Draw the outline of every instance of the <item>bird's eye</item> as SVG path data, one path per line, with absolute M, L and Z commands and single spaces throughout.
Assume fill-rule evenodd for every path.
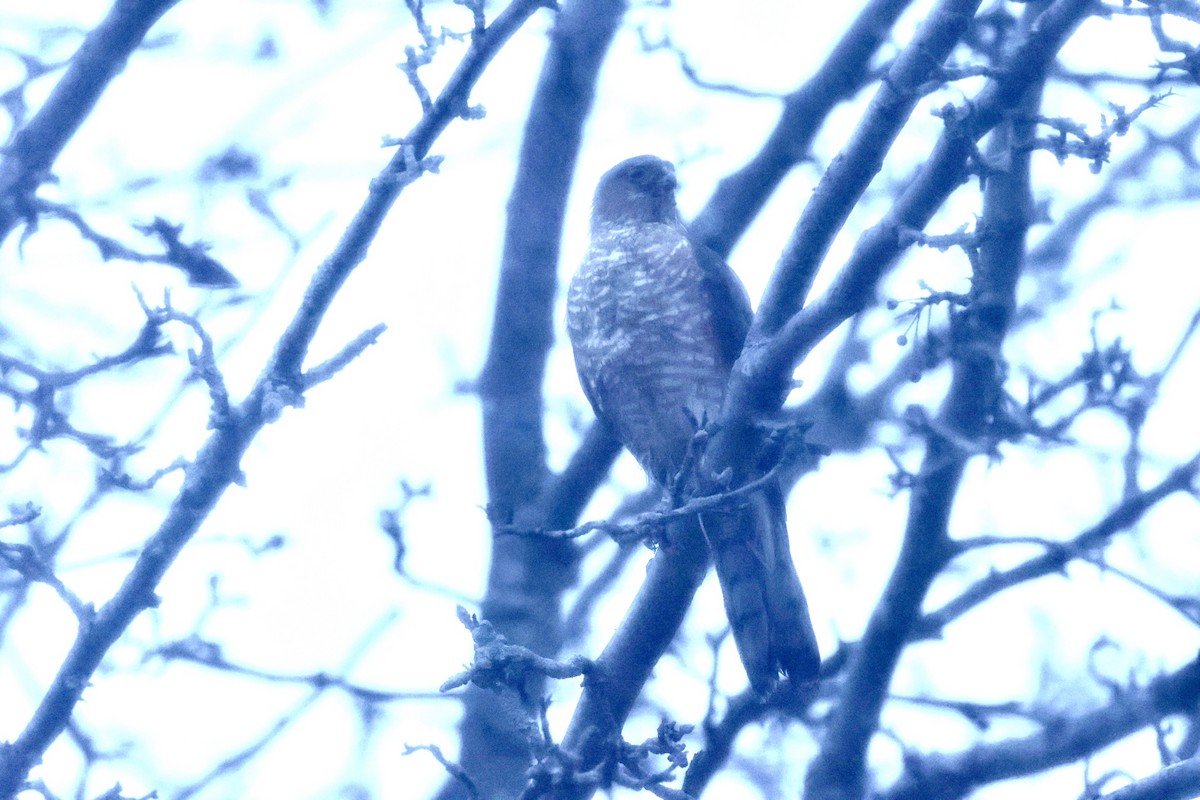
M 637 184 L 646 183 L 650 176 L 649 169 L 644 166 L 637 166 L 629 174 L 630 180 Z

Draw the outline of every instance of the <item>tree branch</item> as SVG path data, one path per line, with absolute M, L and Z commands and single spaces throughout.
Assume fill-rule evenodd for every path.
M 588 770 L 612 758 L 619 744 L 622 726 L 643 686 L 680 626 L 695 592 L 706 575 L 709 563 L 707 543 L 694 517 L 669 526 L 664 544 L 656 552 L 647 569 L 646 577 L 629 611 L 595 663 L 584 685 L 584 691 L 563 740 L 562 749 L 577 756 L 582 770 Z M 564 790 L 558 800 L 581 800 L 593 794 L 596 786 L 581 784 L 568 791 Z
M 1023 261 L 1025 236 L 1032 219 L 1029 152 L 1017 146 L 1029 133 L 1031 123 L 1014 121 L 994 133 L 988 150 L 994 161 L 1006 157 L 1009 168 L 990 177 L 984 193 L 982 224 L 987 230 L 973 274 L 971 303 L 952 327 L 952 383 L 936 424 L 927 429 L 926 452 L 914 485 L 905 535 L 898 561 L 868 624 L 859 646 L 851 656 L 846 678 L 819 751 L 806 776 L 806 797 L 812 800 L 855 800 L 862 796 L 866 781 L 866 751 L 876 729 L 897 662 L 910 637 L 930 584 L 955 554 L 948 530 L 951 509 L 967 460 L 982 449 L 959 444 L 987 442 L 1001 395 L 1002 365 L 1001 347 L 1016 300 L 1016 285 Z M 1019 100 L 1013 120 L 1029 119 L 1040 106 L 1040 83 L 1034 83 Z M 1042 9 L 1032 4 L 1026 7 L 1026 23 Z
M 777 264 L 748 337 L 747 346 L 752 349 L 777 332 L 803 304 L 826 253 L 864 191 L 881 168 L 885 156 L 922 96 L 924 85 L 937 75 L 947 57 L 968 29 L 979 3 L 975 0 L 943 0 L 933 8 L 916 35 L 891 66 L 849 142 L 830 165 L 807 204 Z
M 706 548 L 694 525 L 681 524 L 675 528 L 667 546 L 657 553 L 633 608 L 600 657 L 564 740 L 564 747 L 579 755 L 586 770 L 607 758 L 633 702 L 676 629 L 707 566 Z M 824 197 L 820 189 L 803 214 L 797 230 L 807 230 L 818 222 L 831 225 L 831 219 L 852 206 L 877 170 L 884 154 L 920 96 L 916 90 L 930 78 L 968 26 L 977 2 L 966 0 L 945 0 L 897 61 L 867 114 L 871 124 L 864 123 L 860 133 L 831 169 L 822 185 L 827 186 L 846 181 L 845 194 L 836 199 L 827 187 Z M 722 430 L 714 437 L 713 444 L 726 443 L 712 463 L 744 466 L 758 439 L 750 434 L 750 418 L 765 405 L 760 399 L 739 396 L 733 401 L 727 399 Z M 782 288 L 804 268 L 784 265 L 797 257 L 785 255 L 754 323 L 761 330 L 764 312 L 769 318 L 784 316 L 778 308 L 787 292 Z M 730 441 L 744 449 L 737 458 L 729 457 Z M 728 425 L 731 415 L 738 419 L 740 424 Z M 742 479 L 741 470 L 735 468 L 735 476 Z M 695 548 L 704 553 L 703 558 L 691 549 Z
M 838 104 L 852 98 L 868 81 L 870 60 L 891 32 L 896 21 L 913 0 L 871 0 L 837 43 L 821 67 L 802 85 L 785 98 L 779 121 L 758 153 L 741 169 L 722 180 L 711 198 L 689 226 L 692 237 L 724 256 L 728 254 L 790 170 L 810 155 L 811 145 L 826 118 Z
M 1194 757 L 1184 761 L 1167 766 L 1163 770 L 1103 796 L 1102 800 L 1187 800 L 1200 795 L 1200 757 Z
M 1005 589 L 1051 574 L 1061 573 L 1072 559 L 1102 547 L 1118 533 L 1130 528 L 1163 499 L 1179 491 L 1195 491 L 1193 484 L 1200 469 L 1200 454 L 1174 470 L 1157 485 L 1125 499 L 1099 522 L 1068 541 L 1011 569 L 992 573 L 980 580 L 938 609 L 923 616 L 914 627 L 915 638 L 936 637 L 945 626 Z
M 975 142 L 1001 121 L 1029 87 L 1041 81 L 1069 35 L 1093 8 L 1093 0 L 1058 0 L 1041 15 L 1029 34 L 977 97 L 960 110 L 958 118 L 948 124 L 928 160 L 883 219 L 861 237 L 851 257 L 822 296 L 791 316 L 769 341 L 751 343 L 737 364 L 727 407 L 745 407 L 758 398 L 776 399 L 802 358 L 841 323 L 866 307 L 872 301 L 879 278 L 897 261 L 904 248 L 900 234 L 904 228 L 923 230 L 930 218 L 969 175 L 976 150 Z M 793 308 L 800 302 L 793 297 L 788 307 Z
M 220 421 L 187 471 L 184 484 L 158 530 L 148 541 L 116 594 L 98 610 L 92 623 L 80 627 L 72 647 L 29 723 L 12 743 L 0 751 L 0 798 L 9 798 L 19 790 L 27 774 L 67 724 L 90 679 L 106 653 L 140 612 L 159 603 L 154 591 L 166 571 L 231 483 L 241 480 L 240 459 L 261 428 L 276 419 L 284 406 L 297 402 L 303 387 L 300 368 L 322 317 L 351 270 L 364 259 L 369 244 L 401 189 L 424 170 L 418 159 L 423 159 L 436 138 L 466 105 L 471 89 L 490 61 L 521 24 L 546 4 L 546 0 L 514 0 L 485 31 L 475 33 L 470 48 L 431 110 L 414 127 L 401 150 L 371 185 L 370 193 L 329 258 L 318 268 L 296 313 L 249 395 Z
M 880 796 L 881 800 L 955 800 L 966 796 L 976 787 L 992 782 L 1028 775 L 1081 759 L 1171 714 L 1192 713 L 1200 696 L 1200 660 L 1195 660 L 1175 672 L 1156 678 L 1145 687 L 1118 691 L 1108 705 L 1077 716 L 1053 720 L 1031 736 L 980 745 L 957 754 L 910 755 L 906 761 L 906 771 L 899 781 Z M 1131 797 L 1187 797 L 1191 794 L 1135 794 Z M 1192 790 L 1197 786 L 1194 766 L 1180 778 L 1189 779 Z
M 111 81 L 123 70 L 129 57 L 141 44 L 147 31 L 180 0 L 116 0 L 107 16 L 84 40 L 64 74 L 40 109 L 13 137 L 12 142 L 5 147 L 0 165 L 0 242 L 6 237 L 20 220 L 37 218 L 31 200 L 38 186 L 49 178 L 53 164 L 67 143 L 86 119 Z
M 527 120 L 508 206 L 503 252 L 487 361 L 479 380 L 489 518 L 496 525 L 571 527 L 619 450 L 610 433 L 594 428 L 564 474 L 552 480 L 548 473 L 543 427 L 544 403 L 542 392 L 547 357 L 553 341 L 553 314 L 563 220 L 585 122 L 592 107 L 600 66 L 626 9 L 624 0 L 570 0 L 557 17 Z M 575 580 L 579 555 L 573 542 L 495 536 L 481 614 L 511 641 L 543 656 L 554 656 L 563 644 L 561 596 Z M 515 796 L 521 791 L 531 755 L 523 721 L 497 703 L 494 695 L 472 687 L 465 693 L 460 761 L 486 797 Z M 442 786 L 441 800 L 464 797 L 462 784 L 454 780 Z M 542 676 L 529 675 L 528 696 L 541 697 Z

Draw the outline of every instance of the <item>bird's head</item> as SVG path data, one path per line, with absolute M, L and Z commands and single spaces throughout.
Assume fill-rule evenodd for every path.
M 593 229 L 601 225 L 616 225 L 636 223 L 679 223 L 679 216 L 675 203 L 675 192 L 677 185 L 673 164 L 655 156 L 643 155 L 622 161 L 604 174 L 597 187 L 594 198 L 592 216 Z

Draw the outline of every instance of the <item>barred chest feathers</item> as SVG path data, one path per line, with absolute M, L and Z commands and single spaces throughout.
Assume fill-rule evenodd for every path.
M 684 232 L 671 224 L 648 223 L 596 232 L 584 261 L 568 290 L 567 325 L 582 383 L 593 405 L 656 481 L 664 485 L 680 469 L 697 420 L 714 418 L 720 408 L 729 371 L 718 346 L 710 298 L 705 288 L 703 274 Z

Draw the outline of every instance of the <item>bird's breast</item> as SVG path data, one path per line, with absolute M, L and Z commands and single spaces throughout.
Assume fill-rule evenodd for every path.
M 646 225 L 594 234 L 587 254 L 568 291 L 567 325 L 580 374 L 598 414 L 609 420 L 623 442 L 659 482 L 666 481 L 679 466 L 698 421 L 713 418 L 719 412 L 729 372 L 717 342 L 710 297 L 688 239 L 679 231 L 668 225 Z
M 574 345 L 608 356 L 646 349 L 639 346 L 658 339 L 690 351 L 715 351 L 711 307 L 702 283 L 703 276 L 692 254 L 690 244 L 682 234 L 665 225 L 647 225 L 594 237 L 583 264 L 571 283 L 568 295 L 568 327 Z

